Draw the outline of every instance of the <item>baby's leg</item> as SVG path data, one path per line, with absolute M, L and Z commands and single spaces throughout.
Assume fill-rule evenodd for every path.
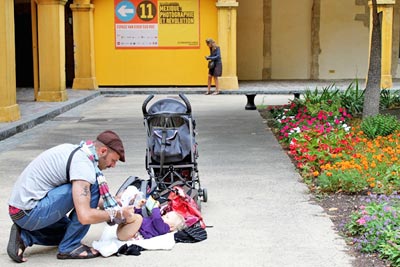
M 117 235 L 118 239 L 122 241 L 126 241 L 134 237 L 134 236 L 138 231 L 141 225 L 143 220 L 142 216 L 138 214 L 133 213 L 126 219 L 127 223 L 118 225 L 117 231 Z

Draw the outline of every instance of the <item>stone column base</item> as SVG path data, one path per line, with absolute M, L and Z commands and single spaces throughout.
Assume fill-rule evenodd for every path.
M 234 90 L 239 89 L 238 79 L 235 75 L 234 77 L 222 76 L 223 77 L 218 77 L 219 87 L 220 90 Z
M 61 91 L 39 91 L 37 99 L 37 101 L 42 102 L 62 102 L 68 100 L 68 97 L 65 89 Z
M 97 81 L 95 77 L 90 77 L 92 78 L 76 78 L 74 79 L 72 88 L 75 89 L 84 89 L 89 90 L 98 89 L 98 86 Z
M 381 78 L 381 89 L 385 89 L 394 87 L 393 86 L 392 81 L 392 75 L 382 75 Z
M 16 121 L 20 119 L 20 111 L 18 103 L 13 105 L 5 107 L 0 107 L 0 122 L 9 122 Z

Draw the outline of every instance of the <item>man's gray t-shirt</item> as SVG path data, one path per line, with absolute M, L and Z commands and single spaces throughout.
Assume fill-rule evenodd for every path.
M 43 152 L 29 164 L 21 174 L 14 186 L 9 202 L 10 205 L 23 210 L 29 210 L 34 208 L 39 200 L 45 197 L 49 191 L 59 186 L 68 182 L 67 179 L 66 167 L 68 159 L 71 153 L 78 146 L 71 144 L 62 144 L 49 149 Z M 93 185 L 96 181 L 96 171 L 93 163 L 82 150 L 78 150 L 73 156 L 70 167 L 70 180 L 84 180 Z

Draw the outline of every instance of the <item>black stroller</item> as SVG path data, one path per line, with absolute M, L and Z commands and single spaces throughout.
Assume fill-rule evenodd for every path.
M 201 187 L 196 159 L 198 158 L 197 144 L 195 140 L 195 122 L 192 117 L 191 104 L 184 94 L 179 94 L 180 100 L 172 98 L 167 98 L 159 100 L 154 103 L 147 109 L 147 105 L 153 99 L 154 95 L 150 95 L 143 103 L 142 108 L 147 136 L 147 143 L 145 163 L 147 171 L 150 177 L 150 184 L 154 182 L 155 186 L 150 186 L 147 191 L 151 190 L 162 197 L 168 194 L 170 189 L 175 185 L 179 185 L 186 188 L 190 191 L 189 195 L 195 200 L 200 208 L 200 201 L 207 202 L 207 190 Z

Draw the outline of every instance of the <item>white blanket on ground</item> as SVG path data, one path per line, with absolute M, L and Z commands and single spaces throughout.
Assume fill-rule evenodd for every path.
M 112 255 L 117 252 L 120 247 L 126 243 L 128 246 L 134 244 L 135 244 L 147 250 L 170 250 L 175 246 L 174 232 L 172 232 L 159 236 L 154 237 L 149 239 L 146 239 L 123 241 L 118 240 L 116 234 L 117 225 L 111 226 L 106 225 L 103 231 L 101 238 L 97 241 L 93 241 L 92 246 L 101 253 L 102 256 L 107 257 Z

